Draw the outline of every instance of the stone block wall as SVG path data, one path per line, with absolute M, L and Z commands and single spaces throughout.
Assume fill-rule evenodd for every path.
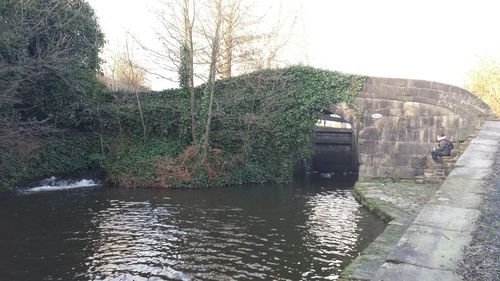
M 426 165 L 425 159 L 433 147 L 437 145 L 435 140 L 437 132 L 442 131 L 454 142 L 463 141 L 474 135 L 481 126 L 482 121 L 492 118 L 494 114 L 490 107 L 469 92 L 458 87 L 430 81 L 382 78 L 368 78 L 364 88 L 357 96 L 355 108 L 342 104 L 333 106 L 331 110 L 342 116 L 352 124 L 357 132 L 358 144 L 357 150 L 359 165 L 359 179 L 386 177 L 412 179 L 423 173 Z M 381 118 L 372 118 L 372 114 L 381 114 Z

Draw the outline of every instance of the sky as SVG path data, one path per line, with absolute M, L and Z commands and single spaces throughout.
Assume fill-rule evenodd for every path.
M 288 63 L 301 63 L 320 68 L 356 74 L 373 76 L 430 80 L 459 86 L 463 86 L 468 73 L 475 65 L 480 57 L 486 56 L 500 58 L 500 18 L 497 13 L 500 9 L 500 1 L 495 0 L 325 0 L 253 0 L 257 13 L 267 14 L 278 9 L 283 13 L 296 15 L 297 21 L 285 56 Z M 157 43 L 154 33 L 154 27 L 157 23 L 152 11 L 156 9 L 157 0 L 88 0 L 95 10 L 108 42 L 106 48 L 107 52 L 120 49 L 124 44 L 127 31 L 140 39 L 144 43 Z M 152 88 L 157 90 L 176 86 L 171 82 L 151 77 L 150 81 Z

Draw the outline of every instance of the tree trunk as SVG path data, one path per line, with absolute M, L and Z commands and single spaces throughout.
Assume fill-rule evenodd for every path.
M 202 152 L 201 163 L 206 164 L 208 159 L 208 151 L 209 141 L 211 129 L 211 125 L 213 110 L 212 110 L 215 91 L 215 83 L 217 67 L 217 58 L 219 53 L 220 35 L 220 31 L 222 20 L 222 9 L 220 1 L 216 1 L 216 11 L 217 13 L 215 21 L 215 34 L 212 39 L 211 46 L 212 50 L 211 51 L 210 67 L 209 76 L 210 98 L 206 123 L 204 137 L 203 135 Z
M 224 56 L 225 60 L 223 66 L 223 74 L 222 72 L 223 77 L 228 78 L 232 76 L 232 66 L 233 46 L 234 48 L 233 41 L 233 21 L 232 14 L 231 14 L 227 21 L 228 26 L 227 27 L 227 33 L 225 43 L 225 48 L 224 52 L 225 52 Z
M 190 103 L 191 123 L 192 143 L 195 143 L 197 138 L 196 135 L 196 119 L 195 96 L 194 73 L 194 58 L 193 35 L 193 26 L 195 14 L 193 11 L 193 17 L 190 21 L 189 16 L 189 0 L 185 0 L 185 7 L 187 8 L 185 14 L 185 25 L 187 33 L 186 33 L 189 43 L 189 69 Z M 194 6 L 193 9 L 194 12 Z
M 144 117 L 140 101 L 137 89 L 134 90 L 138 107 L 141 120 L 141 122 L 143 130 L 143 138 L 146 139 L 147 135 L 146 125 L 145 124 Z

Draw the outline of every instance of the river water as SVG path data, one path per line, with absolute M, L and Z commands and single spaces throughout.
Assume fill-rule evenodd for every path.
M 0 194 L 0 280 L 329 280 L 335 280 L 346 265 L 384 229 L 384 224 L 358 204 L 351 194 L 353 181 L 345 178 L 340 180 L 305 180 L 289 185 L 263 185 L 191 190 L 159 190 L 110 188 L 82 182 L 83 187 L 77 188 L 77 184 L 56 188 L 46 185 L 18 192 Z

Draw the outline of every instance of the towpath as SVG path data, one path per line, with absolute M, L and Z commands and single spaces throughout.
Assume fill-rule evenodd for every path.
M 361 280 L 408 281 L 433 280 L 446 281 L 463 280 L 464 266 L 470 264 L 471 254 L 465 255 L 468 246 L 477 244 L 477 222 L 486 220 L 480 216 L 486 212 L 485 206 L 488 201 L 494 179 L 500 150 L 500 121 L 489 121 L 484 124 L 481 131 L 459 158 L 453 170 L 443 183 L 426 203 L 403 206 L 394 201 L 394 196 L 387 196 L 380 184 L 362 184 L 357 187 L 359 196 L 381 214 L 392 220 L 385 232 L 370 245 L 353 264 L 347 268 L 342 278 L 346 280 Z M 498 264 L 498 248 L 493 248 L 493 257 L 497 256 L 497 260 L 489 263 Z M 498 219 L 486 229 L 498 229 Z M 419 193 L 420 200 L 425 200 L 425 196 Z M 380 203 L 385 197 L 386 205 Z M 409 196 L 402 202 L 409 202 Z M 499 238 L 494 233 L 492 239 Z M 396 233 L 389 233 L 392 228 Z

